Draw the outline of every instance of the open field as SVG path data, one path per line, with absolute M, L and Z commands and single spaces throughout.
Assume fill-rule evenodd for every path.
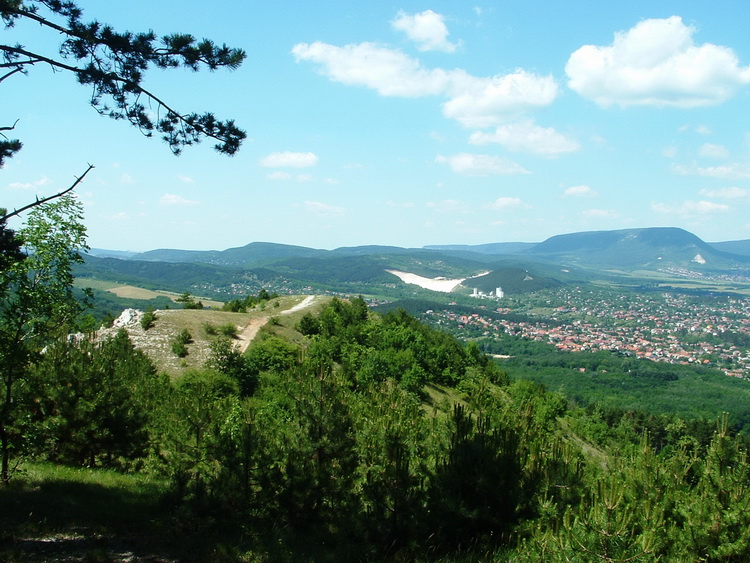
M 162 296 L 169 298 L 174 302 L 179 298 L 181 294 L 175 292 L 163 291 L 155 291 L 131 285 L 124 285 L 104 280 L 100 280 L 91 278 L 78 278 L 75 284 L 78 287 L 95 289 L 109 292 L 121 298 L 145 300 L 155 299 Z M 197 296 L 191 296 L 197 301 L 201 301 L 205 307 L 216 308 L 221 308 L 224 303 Z

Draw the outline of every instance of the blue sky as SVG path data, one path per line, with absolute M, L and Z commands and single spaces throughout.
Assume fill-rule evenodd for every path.
M 86 103 L 90 92 L 69 76 L 40 66 L 2 82 L 2 125 L 14 123 L 25 148 L 0 171 L 0 205 L 11 208 L 66 187 L 92 163 L 96 167 L 77 190 L 84 205 L 91 247 L 142 251 L 156 248 L 221 249 L 264 240 L 320 248 L 374 244 L 420 247 L 429 244 L 476 244 L 510 241 L 537 241 L 566 232 L 677 225 L 709 241 L 750 239 L 750 34 L 750 5 L 746 1 L 510 2 L 348 2 L 334 1 L 216 2 L 160 0 L 105 3 L 81 0 L 84 16 L 134 31 L 187 32 L 246 50 L 249 59 L 235 72 L 151 71 L 144 84 L 181 111 L 212 111 L 222 118 L 234 118 L 249 137 L 235 158 L 218 155 L 207 141 L 176 158 L 160 140 L 145 138 L 129 125 L 101 117 Z M 36 26 L 19 23 L 14 30 L 3 30 L 3 42 L 19 42 L 31 48 L 54 48 L 56 37 L 45 37 Z

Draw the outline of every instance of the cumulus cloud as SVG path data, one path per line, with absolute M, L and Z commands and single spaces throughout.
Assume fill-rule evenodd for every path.
M 563 192 L 566 197 L 595 197 L 599 194 L 590 187 L 586 185 L 580 185 L 576 186 L 572 186 L 568 188 Z
M 662 203 L 652 203 L 651 207 L 655 212 L 667 215 L 677 215 L 689 217 L 694 216 L 718 213 L 729 211 L 731 207 L 727 205 L 708 201 L 687 201 L 677 206 L 672 206 Z
M 477 131 L 470 136 L 470 143 L 480 145 L 490 143 L 497 143 L 514 152 L 523 151 L 553 157 L 565 153 L 577 151 L 580 147 L 577 142 L 564 136 L 552 128 L 546 128 L 535 125 L 531 119 L 523 122 L 506 124 L 497 127 L 494 132 L 488 133 Z
M 722 199 L 741 199 L 750 197 L 750 190 L 732 186 L 734 187 L 729 187 L 714 189 L 704 189 L 700 190 L 700 194 L 704 196 Z
M 704 157 L 718 159 L 723 159 L 728 158 L 729 152 L 724 146 L 710 143 L 704 143 L 700 148 L 699 153 L 701 157 Z
M 159 203 L 160 205 L 173 206 L 192 206 L 196 205 L 200 203 L 199 201 L 191 200 L 182 197 L 178 195 L 167 193 L 160 198 Z
M 319 216 L 342 216 L 345 212 L 344 208 L 316 201 L 305 201 L 303 205 L 305 209 Z
M 474 176 L 506 175 L 525 174 L 531 173 L 518 164 L 504 157 L 479 154 L 460 153 L 452 156 L 444 156 L 440 155 L 436 157 L 435 162 L 441 164 L 448 164 L 454 172 Z
M 508 114 L 547 106 L 553 102 L 558 92 L 557 82 L 550 76 L 541 76 L 519 69 L 512 73 L 487 77 L 475 77 L 460 69 L 423 68 L 419 61 L 397 50 L 369 42 L 346 45 L 342 47 L 319 42 L 309 44 L 301 43 L 294 46 L 292 52 L 297 62 L 304 61 L 316 64 L 322 74 L 333 81 L 348 85 L 365 86 L 384 96 L 410 97 L 439 96 L 448 99 L 443 105 L 443 112 L 446 117 L 457 120 L 467 127 L 483 128 L 499 124 L 506 120 Z
M 506 121 L 508 115 L 549 106 L 558 95 L 558 85 L 551 76 L 540 76 L 518 68 L 514 73 L 489 77 L 473 77 L 461 71 L 454 72 L 449 95 L 450 99 L 443 104 L 443 112 L 446 117 L 454 119 L 466 127 L 484 128 L 494 126 Z
M 439 69 L 431 70 L 423 69 L 418 61 L 399 51 L 368 42 L 340 47 L 320 42 L 309 44 L 303 43 L 293 46 L 292 53 L 297 61 L 307 61 L 319 64 L 321 73 L 334 81 L 349 85 L 364 86 L 375 90 L 383 96 L 419 97 L 439 94 L 445 91 L 450 81 L 449 72 Z
M 394 29 L 404 32 L 413 41 L 417 44 L 417 48 L 421 51 L 433 51 L 454 52 L 457 47 L 456 43 L 451 43 L 448 39 L 449 32 L 444 21 L 444 16 L 431 10 L 427 10 L 410 16 L 401 10 L 391 24 Z
M 750 165 L 739 163 L 727 164 L 729 165 L 702 167 L 695 165 L 673 165 L 671 170 L 675 173 L 681 175 L 693 175 L 707 177 L 711 177 L 723 179 L 750 179 Z
M 274 168 L 283 167 L 299 168 L 315 166 L 318 162 L 318 158 L 314 153 L 310 152 L 305 153 L 285 151 L 281 152 L 272 153 L 260 160 L 261 166 Z
M 614 105 L 627 106 L 636 105 L 669 106 L 686 108 L 718 104 L 732 97 L 741 86 L 750 82 L 750 67 L 741 67 L 734 51 L 729 48 L 708 43 L 697 45 L 693 42 L 694 27 L 685 25 L 680 17 L 643 20 L 626 32 L 617 32 L 610 46 L 585 45 L 571 55 L 565 67 L 570 88 L 603 107 Z
M 497 210 L 504 210 L 515 209 L 530 208 L 530 206 L 522 201 L 520 198 L 514 197 L 501 197 L 492 202 L 487 206 L 491 208 Z

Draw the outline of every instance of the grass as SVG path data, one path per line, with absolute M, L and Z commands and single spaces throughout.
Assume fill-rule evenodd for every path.
M 52 463 L 29 463 L 23 465 L 23 472 L 15 476 L 8 485 L 0 485 L 0 561 L 7 563 L 46 563 L 51 561 L 118 563 L 141 561 L 153 563 L 200 562 L 244 562 L 297 561 L 287 547 L 280 550 L 279 539 L 252 528 L 252 518 L 245 522 L 221 518 L 219 513 L 194 514 L 173 501 L 168 482 L 160 477 L 148 474 L 123 474 L 111 470 L 64 467 Z M 283 553 L 285 557 L 275 557 L 275 553 Z
M 60 560 L 107 561 L 118 560 L 116 556 L 126 554 L 133 557 L 144 557 L 155 551 L 160 552 L 169 551 L 160 536 L 164 523 L 169 521 L 170 509 L 163 501 L 167 490 L 166 482 L 153 476 L 137 475 L 125 475 L 106 470 L 79 469 L 42 463 L 28 463 L 21 474 L 14 477 L 9 484 L 0 488 L 0 561 L 56 561 Z M 153 560 L 173 561 L 173 557 Z

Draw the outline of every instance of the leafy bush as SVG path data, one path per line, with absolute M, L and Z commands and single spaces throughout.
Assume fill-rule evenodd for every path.
M 218 327 L 218 332 L 222 335 L 235 340 L 238 336 L 238 331 L 237 326 L 231 323 L 227 323 Z
M 141 318 L 140 324 L 144 331 L 146 331 L 153 327 L 154 323 L 158 318 L 153 309 L 148 309 Z
M 193 342 L 193 338 L 188 329 L 183 329 L 175 338 L 172 342 L 171 346 L 173 353 L 179 357 L 184 357 L 188 355 L 187 345 Z

